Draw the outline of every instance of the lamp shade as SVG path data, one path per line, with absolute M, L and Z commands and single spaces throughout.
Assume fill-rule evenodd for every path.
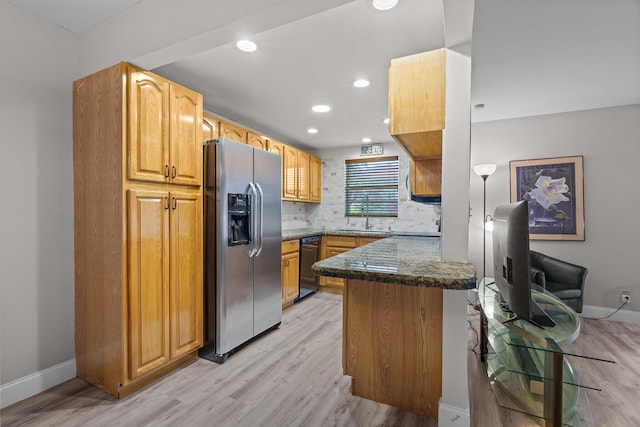
M 481 164 L 473 167 L 474 173 L 479 176 L 488 176 L 492 175 L 495 171 L 497 167 L 495 164 Z

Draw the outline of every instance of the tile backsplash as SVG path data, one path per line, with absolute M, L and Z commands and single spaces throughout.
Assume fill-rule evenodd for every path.
M 344 172 L 344 161 L 348 159 L 361 158 L 359 154 L 360 146 L 320 150 L 312 153 L 322 158 L 322 204 L 295 202 L 283 202 L 282 209 L 282 219 L 283 229 L 289 229 L 310 227 L 319 228 L 344 228 L 365 229 L 366 218 L 345 217 Z M 440 205 L 423 204 L 411 201 L 407 186 L 409 170 L 409 158 L 400 146 L 395 143 L 384 143 L 384 156 L 398 156 L 400 165 L 399 205 L 397 218 L 377 217 L 370 217 L 369 222 L 375 230 L 410 231 L 438 231 L 441 209 Z

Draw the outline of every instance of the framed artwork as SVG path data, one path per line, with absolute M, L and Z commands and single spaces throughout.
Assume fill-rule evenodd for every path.
M 535 240 L 569 240 L 584 241 L 583 162 L 583 156 L 510 161 L 511 201 L 529 200 L 529 238 Z

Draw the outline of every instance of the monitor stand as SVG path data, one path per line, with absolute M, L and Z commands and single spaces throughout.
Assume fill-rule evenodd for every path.
M 532 299 L 531 301 L 532 309 L 532 318 L 530 322 L 540 327 L 554 327 L 556 324 L 548 314 Z
M 556 324 L 548 314 L 531 298 L 531 308 L 532 314 L 531 319 L 523 319 L 515 315 L 501 322 L 504 324 L 520 319 L 525 320 L 534 325 L 538 327 L 543 329 L 546 327 L 554 327 Z M 498 293 L 500 307 L 505 311 L 510 312 L 508 306 L 500 294 Z

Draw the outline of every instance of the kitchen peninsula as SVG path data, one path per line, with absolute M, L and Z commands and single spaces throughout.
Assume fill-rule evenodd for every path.
M 344 291 L 343 310 L 343 373 L 352 377 L 352 394 L 437 418 L 438 414 L 438 402 L 442 394 L 442 342 L 443 290 L 465 290 L 475 286 L 476 278 L 472 264 L 442 261 L 439 237 L 392 236 L 315 263 L 313 269 L 316 274 L 347 279 Z

